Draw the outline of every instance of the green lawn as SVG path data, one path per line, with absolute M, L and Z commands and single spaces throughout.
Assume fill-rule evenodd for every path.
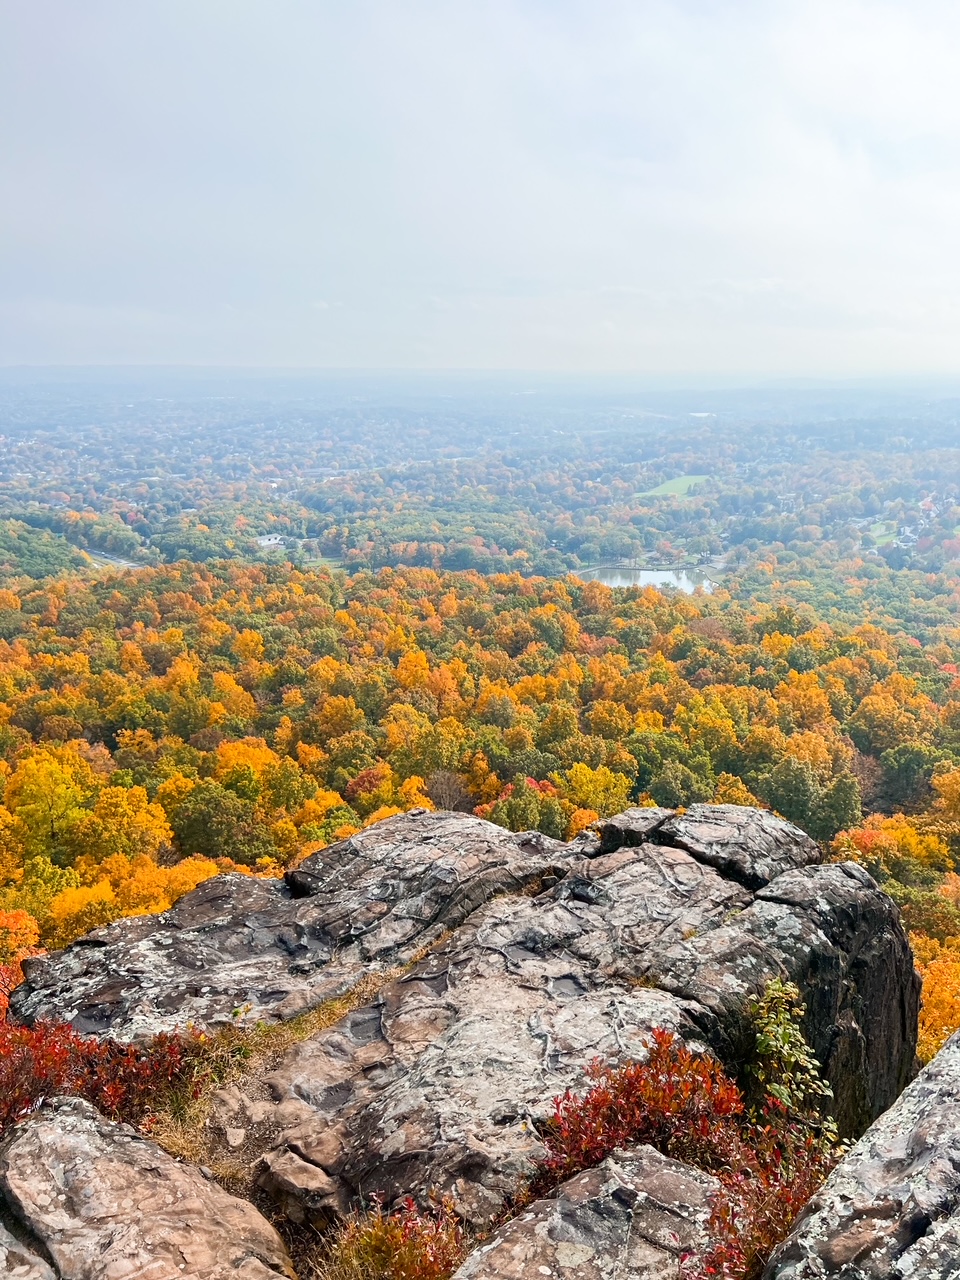
M 655 496 L 668 495 L 683 496 L 689 493 L 691 488 L 710 479 L 710 475 L 687 475 L 673 478 L 650 490 L 644 492 L 638 496 Z
M 333 558 L 322 556 L 314 557 L 305 557 L 303 563 L 305 568 L 313 570 L 336 570 L 344 567 L 340 559 Z
M 878 522 L 871 526 L 869 531 L 878 546 L 886 545 L 892 542 L 896 536 L 896 525 L 890 522 Z

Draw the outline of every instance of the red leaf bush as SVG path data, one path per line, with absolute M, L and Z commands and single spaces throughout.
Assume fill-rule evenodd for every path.
M 206 1037 L 199 1034 L 161 1035 L 145 1045 L 130 1045 L 84 1037 L 66 1024 L 40 1023 L 33 1028 L 2 1022 L 0 1026 L 0 1133 L 53 1096 L 64 1095 L 84 1097 L 107 1116 L 134 1124 L 143 1124 L 162 1099 L 174 1090 L 199 1089 L 203 1078 Z
M 767 1096 L 757 1115 L 748 1109 L 740 1089 L 712 1059 L 693 1054 L 670 1032 L 658 1028 L 652 1033 L 647 1060 L 611 1067 L 597 1061 L 588 1070 L 591 1086 L 582 1096 L 568 1091 L 554 1100 L 554 1113 L 543 1137 L 546 1154 L 526 1198 L 544 1195 L 578 1172 L 597 1165 L 619 1147 L 643 1144 L 716 1175 L 721 1184 L 709 1224 L 710 1248 L 702 1255 L 684 1260 L 686 1279 L 752 1280 L 836 1161 L 837 1153 L 815 1125 L 794 1115 L 784 1103 Z
M 744 1106 L 742 1094 L 714 1060 L 693 1054 L 670 1032 L 655 1028 L 649 1043 L 649 1056 L 644 1062 L 630 1061 L 613 1069 L 596 1060 L 586 1071 L 593 1084 L 582 1097 L 569 1090 L 554 1100 L 554 1113 L 543 1140 L 547 1151 L 538 1183 L 553 1185 L 599 1163 L 620 1146 L 648 1143 L 669 1156 L 711 1169 L 734 1155 L 729 1145 L 738 1141 Z

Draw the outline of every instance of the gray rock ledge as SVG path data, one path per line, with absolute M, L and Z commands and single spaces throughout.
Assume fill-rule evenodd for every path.
M 872 1125 L 834 1171 L 820 1192 L 811 1200 L 787 1241 L 778 1249 L 765 1273 L 765 1280 L 817 1280 L 831 1276 L 843 1280 L 956 1280 L 960 1275 L 960 1033 L 956 1034 L 886 1113 Z
M 720 1188 L 716 1178 L 666 1157 L 647 1145 L 632 1150 L 616 1152 L 600 1165 L 564 1183 L 552 1197 L 534 1203 L 493 1233 L 491 1239 L 473 1252 L 455 1274 L 452 1280 L 540 1280 L 549 1275 L 562 1280 L 657 1280 L 678 1275 L 681 1256 L 706 1246 L 705 1224 L 710 1216 L 710 1197 Z

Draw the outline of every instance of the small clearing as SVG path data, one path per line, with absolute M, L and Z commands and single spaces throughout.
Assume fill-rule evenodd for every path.
M 711 476 L 703 474 L 701 475 L 688 475 L 676 477 L 667 481 L 652 489 L 643 492 L 638 496 L 686 496 L 694 486 L 709 480 Z

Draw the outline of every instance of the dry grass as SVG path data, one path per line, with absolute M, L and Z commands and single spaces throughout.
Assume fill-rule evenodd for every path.
M 465 1258 L 470 1246 L 463 1225 L 449 1200 L 439 1200 L 423 1212 L 409 1199 L 388 1214 L 379 1204 L 355 1213 L 340 1223 L 319 1252 L 306 1263 L 311 1268 L 300 1273 L 316 1280 L 447 1280 Z
M 217 1180 L 231 1193 L 249 1197 L 251 1190 L 251 1152 L 245 1151 L 241 1158 L 229 1150 L 208 1124 L 216 1092 L 234 1083 L 256 1091 L 262 1078 L 273 1071 L 291 1048 L 320 1034 L 352 1011 L 374 1000 L 385 985 L 403 975 L 410 966 L 364 976 L 347 992 L 288 1022 L 242 1027 L 227 1027 L 206 1037 L 207 1044 L 193 1081 L 162 1096 L 146 1127 L 150 1137 L 172 1155 L 209 1168 Z

